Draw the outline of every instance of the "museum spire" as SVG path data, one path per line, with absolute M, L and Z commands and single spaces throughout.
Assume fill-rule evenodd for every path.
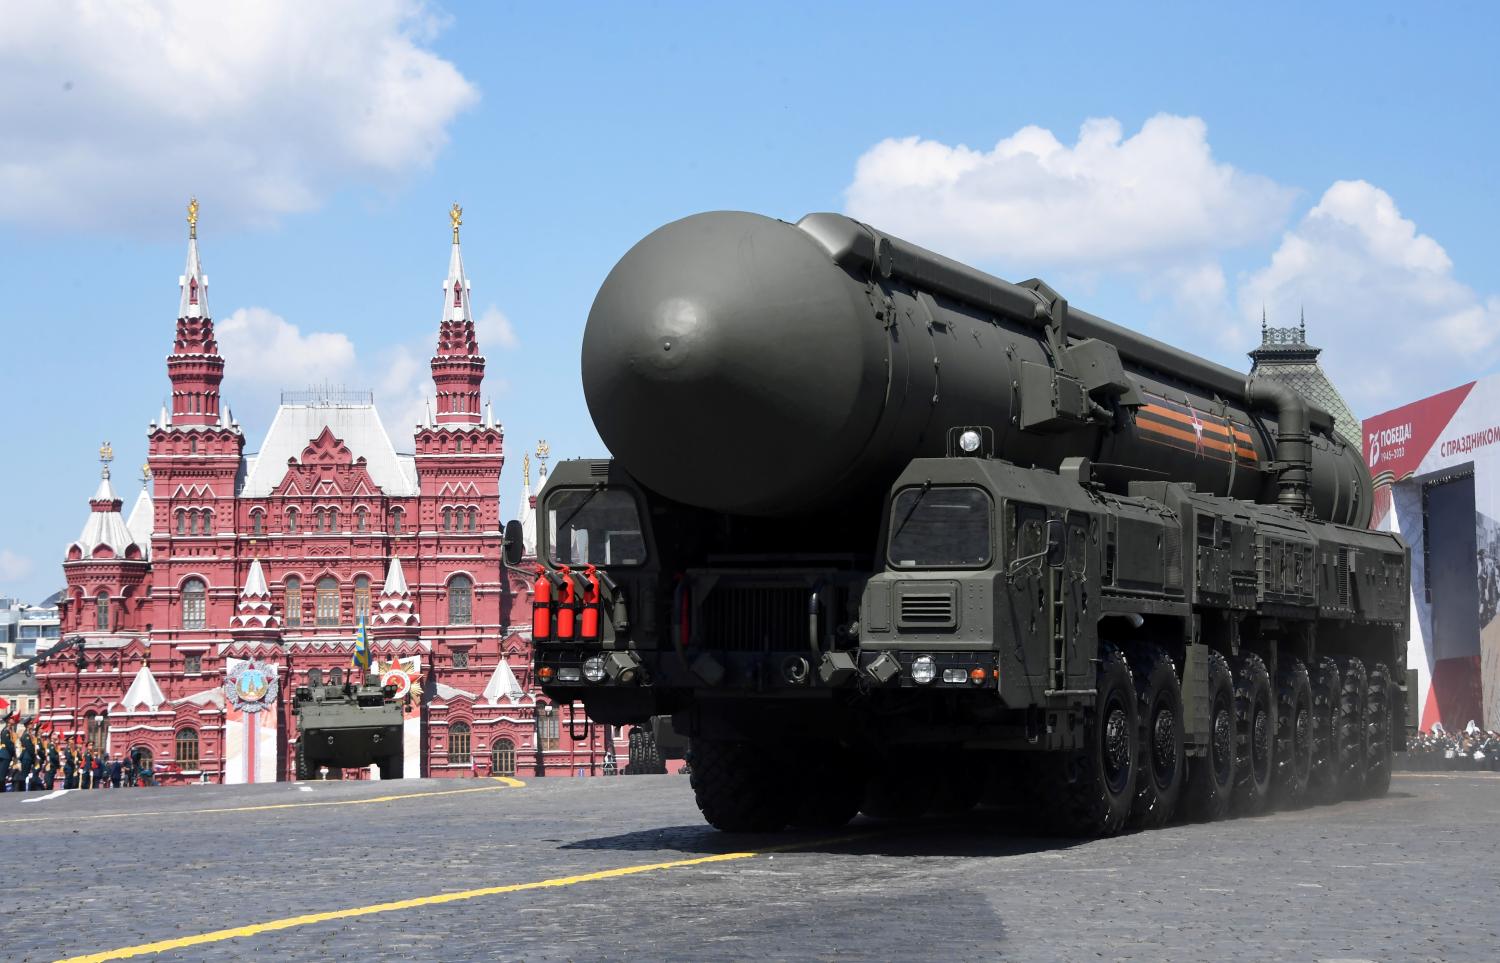
M 219 354 L 207 297 L 208 279 L 202 268 L 197 245 L 198 201 L 194 198 L 189 202 L 187 217 L 189 232 L 187 261 L 184 273 L 179 279 L 180 297 L 175 341 L 168 359 L 168 373 L 173 385 L 171 415 L 173 425 L 179 427 L 210 426 L 218 424 L 220 401 L 219 389 L 223 375 L 224 361 Z
M 476 425 L 481 424 L 480 391 L 486 361 L 479 353 L 471 307 L 471 287 L 464 270 L 460 240 L 463 209 L 455 202 L 449 213 L 453 233 L 448 275 L 443 285 L 444 298 L 437 349 L 430 363 L 437 392 L 437 410 L 436 421 L 438 425 Z

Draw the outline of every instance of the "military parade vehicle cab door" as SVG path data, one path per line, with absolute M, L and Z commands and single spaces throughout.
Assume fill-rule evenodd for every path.
M 1023 659 L 1028 677 L 1042 676 L 1046 690 L 1054 692 L 1091 687 L 1097 635 L 1091 610 L 1097 603 L 1097 575 L 1090 563 L 1091 517 L 1084 513 L 1051 509 L 1032 504 L 1012 502 L 1009 506 L 1009 559 L 1006 568 L 1012 599 L 1012 625 L 1018 652 L 1045 653 L 1045 662 L 1039 666 L 1032 658 Z

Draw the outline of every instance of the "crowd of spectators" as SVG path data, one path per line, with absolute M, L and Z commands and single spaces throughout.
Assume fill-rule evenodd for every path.
M 36 729 L 24 722 L 6 721 L 0 732 L 0 791 L 16 792 L 76 789 L 124 788 L 152 783 L 151 767 L 142 758 L 108 753 L 81 740 L 57 738 L 49 731 Z
M 1500 731 L 1484 730 L 1472 721 L 1461 732 L 1449 732 L 1439 723 L 1428 732 L 1421 732 L 1408 740 L 1406 768 L 1419 771 L 1500 771 Z

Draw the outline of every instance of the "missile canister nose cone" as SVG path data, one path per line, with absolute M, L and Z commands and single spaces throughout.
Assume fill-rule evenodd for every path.
M 882 325 L 872 322 L 864 286 L 835 264 L 825 249 L 793 225 L 749 213 L 711 212 L 667 224 L 637 243 L 607 276 L 590 311 L 582 347 L 582 380 L 593 422 L 615 458 L 642 483 L 670 498 L 719 511 L 759 514 L 792 514 L 835 496 L 867 442 L 880 415 L 886 384 L 886 341 Z

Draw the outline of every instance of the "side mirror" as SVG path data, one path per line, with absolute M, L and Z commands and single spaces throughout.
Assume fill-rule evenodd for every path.
M 1047 564 L 1052 567 L 1060 567 L 1063 561 L 1064 545 L 1064 526 L 1061 519 L 1048 519 L 1047 528 L 1047 537 L 1048 541 L 1046 554 Z
M 503 556 L 505 564 L 510 567 L 517 567 L 521 564 L 525 548 L 524 543 L 524 534 L 522 524 L 519 520 L 512 520 L 506 523 L 503 541 Z

